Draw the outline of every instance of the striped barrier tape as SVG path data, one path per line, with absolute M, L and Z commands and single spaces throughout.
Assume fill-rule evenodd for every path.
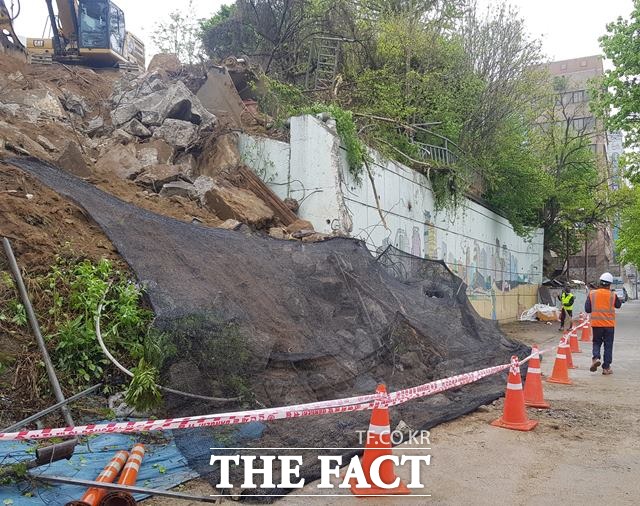
M 400 405 L 411 400 L 432 395 L 473 383 L 511 368 L 509 363 L 461 374 L 447 378 L 437 380 L 418 386 L 397 391 L 387 394 L 373 394 L 281 407 L 197 416 L 139 421 L 115 422 L 68 427 L 50 428 L 35 430 L 25 430 L 8 433 L 0 433 L 0 441 L 13 440 L 26 440 L 47 439 L 57 437 L 69 437 L 105 433 L 124 433 L 145 432 L 240 424 L 258 421 L 266 421 L 370 410 L 376 407 Z M 517 364 L 518 368 L 532 358 L 532 354 Z M 553 349 L 538 350 L 538 354 L 543 354 Z

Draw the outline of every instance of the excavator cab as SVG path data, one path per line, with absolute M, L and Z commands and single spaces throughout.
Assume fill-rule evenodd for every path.
M 107 50 L 121 56 L 124 52 L 125 32 L 125 21 L 123 11 L 116 5 L 108 0 L 79 0 L 78 19 L 79 31 L 78 35 L 80 52 L 99 54 L 104 54 L 102 50 Z
M 125 14 L 118 6 L 109 0 L 55 0 L 57 7 L 57 15 L 53 8 L 54 0 L 46 0 L 53 33 L 53 39 L 28 39 L 28 49 L 32 62 L 45 62 L 46 58 L 65 63 L 77 63 L 97 67 L 145 68 L 144 46 L 143 42 L 125 29 Z

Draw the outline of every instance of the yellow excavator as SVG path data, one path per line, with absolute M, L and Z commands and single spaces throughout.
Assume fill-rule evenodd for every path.
M 53 38 L 27 38 L 26 50 L 32 63 L 48 63 L 52 61 L 96 67 L 145 68 L 145 48 L 141 40 L 126 30 L 124 13 L 117 5 L 109 0 L 56 0 L 57 14 L 54 9 L 53 0 L 45 0 Z M 4 0 L 0 0 L 0 8 L 4 6 Z

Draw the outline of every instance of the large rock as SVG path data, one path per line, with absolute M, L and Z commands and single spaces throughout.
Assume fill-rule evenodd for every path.
M 120 178 L 125 179 L 134 179 L 143 169 L 142 165 L 135 155 L 135 147 L 132 145 L 124 145 L 116 144 L 106 151 L 104 155 L 98 160 L 95 166 L 95 170 L 105 175 L 115 175 Z
M 0 96 L 0 102 L 9 105 L 14 104 L 20 108 L 15 108 L 16 112 L 23 111 L 23 115 L 27 116 L 31 119 L 35 115 L 37 120 L 41 115 L 59 119 L 63 118 L 65 114 L 61 104 L 57 97 L 47 90 L 39 89 L 33 90 L 16 90 L 4 91 Z
M 163 139 L 169 144 L 179 149 L 184 149 L 193 144 L 198 138 L 198 127 L 191 122 L 174 119 L 166 119 L 160 127 L 156 128 L 153 134 L 153 138 Z
M 84 118 L 89 108 L 87 104 L 83 98 L 67 90 L 65 90 L 60 100 L 64 109 L 77 115 Z
M 128 123 L 121 128 L 128 133 L 134 136 L 141 138 L 146 138 L 151 137 L 152 133 L 148 128 L 144 126 L 141 122 L 134 118 Z
M 314 232 L 314 227 L 312 223 L 306 220 L 298 219 L 287 227 L 286 229 L 288 233 L 293 234 L 297 232 L 304 231 L 309 231 Z
M 174 73 L 178 72 L 182 69 L 182 65 L 177 55 L 172 53 L 161 53 L 154 55 L 149 65 L 147 70 L 148 72 L 161 71 Z
M 205 206 L 215 214 L 219 218 L 223 220 L 234 219 L 257 228 L 261 228 L 266 226 L 274 220 L 274 212 L 261 200 L 248 190 L 229 186 L 222 186 L 216 185 L 205 194 Z
M 185 181 L 177 180 L 179 181 L 170 182 L 164 185 L 160 192 L 160 196 L 168 198 L 177 196 L 180 197 L 184 197 L 189 199 L 193 198 L 195 194 L 195 190 L 194 185 Z
M 210 177 L 206 176 L 198 176 L 194 181 L 194 185 L 197 198 L 204 206 L 205 202 L 205 196 L 207 192 L 214 188 L 215 184 L 214 180 Z
M 220 136 L 214 139 L 212 138 L 208 141 L 202 154 L 198 170 L 199 174 L 211 177 L 215 177 L 222 173 L 232 171 L 243 163 L 239 152 L 237 135 L 233 133 L 229 133 Z
M 148 142 L 143 144 L 137 144 L 136 147 L 137 156 L 141 163 L 144 167 L 161 164 L 169 164 L 173 158 L 175 149 L 162 139 L 153 139 Z
M 77 144 L 74 142 L 69 142 L 58 159 L 57 160 L 57 165 L 61 168 L 79 177 L 86 178 L 91 176 L 92 174 L 88 167 L 83 155 Z
M 195 95 L 191 93 L 184 83 L 178 81 L 167 88 L 158 90 L 142 96 L 132 97 L 125 93 L 112 111 L 111 115 L 114 126 L 119 126 L 125 124 L 135 117 L 141 121 L 145 126 L 161 126 L 167 118 L 185 121 L 198 125 L 202 128 L 212 127 L 215 123 L 215 116 L 205 109 Z
M 141 185 L 150 187 L 158 193 L 165 184 L 178 180 L 182 175 L 182 167 L 173 165 L 163 164 L 165 165 L 155 165 L 146 167 L 142 173 L 137 176 L 135 182 Z

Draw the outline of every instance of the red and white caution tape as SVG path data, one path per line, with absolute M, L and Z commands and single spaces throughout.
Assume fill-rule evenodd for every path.
M 142 421 L 114 422 L 70 427 L 50 428 L 39 430 L 26 430 L 9 433 L 0 433 L 0 440 L 32 440 L 106 433 L 127 433 L 182 429 L 213 426 L 241 424 L 257 421 L 263 422 L 284 419 L 370 410 L 382 406 L 394 406 L 405 403 L 411 400 L 428 396 L 464 386 L 509 369 L 512 364 L 503 364 L 434 381 L 418 386 L 393 392 L 387 395 L 381 394 L 374 394 L 274 408 L 186 417 Z M 532 358 L 533 354 L 518 363 L 518 367 Z M 551 350 L 540 350 L 539 354 Z

